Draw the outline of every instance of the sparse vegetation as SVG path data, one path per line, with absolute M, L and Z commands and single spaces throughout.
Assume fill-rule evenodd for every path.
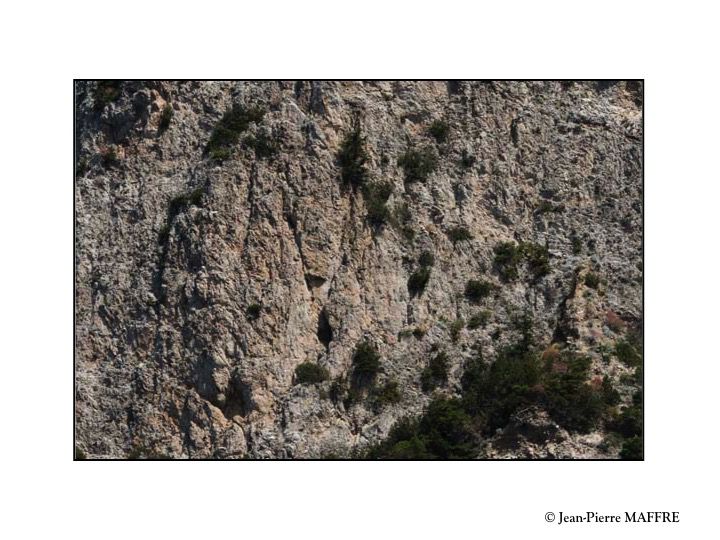
M 102 166 L 108 169 L 117 166 L 120 162 L 115 146 L 110 146 L 105 148 L 101 149 L 100 155 Z
M 262 309 L 261 304 L 254 303 L 249 305 L 246 309 L 246 315 L 248 319 L 252 321 L 258 319 L 261 313 Z
M 491 294 L 494 286 L 489 282 L 482 280 L 469 280 L 466 285 L 464 293 L 466 298 L 473 302 L 479 302 Z
M 434 149 L 430 147 L 425 147 L 421 149 L 408 149 L 398 160 L 398 165 L 402 167 L 405 172 L 405 182 L 410 183 L 427 180 L 425 179 L 438 168 L 438 158 Z
M 390 217 L 390 211 L 387 206 L 387 201 L 392 193 L 393 189 L 391 182 L 376 182 L 371 184 L 367 184 L 363 186 L 363 195 L 367 211 L 367 218 L 370 223 L 374 225 L 380 225 L 386 222 Z
M 457 341 L 460 335 L 460 333 L 465 326 L 465 321 L 459 316 L 450 326 L 450 335 L 453 342 Z
M 491 312 L 487 310 L 484 310 L 474 314 L 468 321 L 467 325 L 468 329 L 475 329 L 479 327 L 485 327 L 489 321 L 491 316 Z
M 571 238 L 572 248 L 572 250 L 573 254 L 577 255 L 581 253 L 582 249 L 582 242 L 580 238 L 574 234 Z
M 411 274 L 410 278 L 408 280 L 408 290 L 411 296 L 412 297 L 421 295 L 425 288 L 430 277 L 431 272 L 431 268 L 429 267 L 422 266 Z
M 271 136 L 264 132 L 261 132 L 256 135 L 249 135 L 244 139 L 243 144 L 247 147 L 253 149 L 257 159 L 261 159 L 273 157 L 277 153 L 278 149 L 277 143 L 273 139 Z
M 449 228 L 446 234 L 447 234 L 451 241 L 455 244 L 459 242 L 464 241 L 471 240 L 473 237 L 469 230 L 466 227 L 460 226 Z
M 468 169 L 472 168 L 476 161 L 476 157 L 472 155 L 465 149 L 463 149 L 460 161 L 460 164 L 463 169 Z
M 363 384 L 373 379 L 380 372 L 380 356 L 373 344 L 368 341 L 364 341 L 357 345 L 353 358 L 353 373 L 358 383 Z
M 208 156 L 212 159 L 221 161 L 228 158 L 231 154 L 232 149 L 239 141 L 241 134 L 246 131 L 251 123 L 260 123 L 264 117 L 265 113 L 264 109 L 257 107 L 246 108 L 239 104 L 234 104 L 231 109 L 226 112 L 215 127 L 206 146 L 205 151 Z
M 388 406 L 400 403 L 402 400 L 402 394 L 397 381 L 390 380 L 383 385 L 372 390 L 370 394 L 370 401 L 373 408 L 376 413 Z
M 158 128 L 160 133 L 165 132 L 169 127 L 172 120 L 174 114 L 174 110 L 170 104 L 166 104 L 163 108 L 161 114 Z
M 344 184 L 356 188 L 363 185 L 367 176 L 367 170 L 365 165 L 368 157 L 364 146 L 365 140 L 362 134 L 359 122 L 355 120 L 352 131 L 350 131 L 343 141 L 337 156 L 338 162 L 341 168 L 341 177 Z
M 585 276 L 584 281 L 586 286 L 593 289 L 597 289 L 600 284 L 600 279 L 598 275 L 589 271 Z
M 99 111 L 105 108 L 105 106 L 112 102 L 117 100 L 120 97 L 122 89 L 122 81 L 118 80 L 98 80 L 94 95 L 94 104 L 95 110 Z
M 441 144 L 447 142 L 448 137 L 450 133 L 450 128 L 446 121 L 440 120 L 434 120 L 430 125 L 428 129 L 428 133 L 436 140 L 436 142 Z
M 495 267 L 502 278 L 506 281 L 513 281 L 519 277 L 519 266 L 521 262 L 525 262 L 529 271 L 534 279 L 538 279 L 549 272 L 549 253 L 546 247 L 537 244 L 524 242 L 518 245 L 511 242 L 503 242 L 495 246 L 494 251 L 495 255 L 494 260 Z
M 420 256 L 418 260 L 419 264 L 423 267 L 429 267 L 433 266 L 435 261 L 433 253 L 429 251 L 423 251 Z
M 636 436 L 624 441 L 621 449 L 620 456 L 623 460 L 643 460 L 643 437 Z
M 637 367 L 641 365 L 642 361 L 642 356 L 628 340 L 619 340 L 615 346 L 615 353 L 618 359 L 624 364 L 629 367 Z
M 295 370 L 295 376 L 296 384 L 314 384 L 322 382 L 329 379 L 329 374 L 328 370 L 318 364 L 311 362 L 305 362 L 298 365 Z
M 420 378 L 422 390 L 425 392 L 429 392 L 438 386 L 445 384 L 448 379 L 448 359 L 445 352 L 441 352 L 431 358 L 428 364 L 423 370 Z

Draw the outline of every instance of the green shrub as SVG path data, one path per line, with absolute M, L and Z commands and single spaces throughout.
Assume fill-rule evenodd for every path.
M 577 255 L 581 253 L 582 249 L 582 242 L 581 240 L 578 236 L 574 235 L 571 237 L 572 249 L 573 254 Z
M 511 242 L 503 242 L 498 244 L 494 248 L 494 263 L 498 272 L 503 279 L 507 281 L 512 281 L 518 278 L 518 266 L 521 260 L 521 254 L 516 245 Z
M 463 169 L 469 169 L 476 163 L 476 159 L 473 155 L 469 154 L 467 150 L 463 149 L 460 161 L 460 164 Z
M 94 95 L 94 104 L 95 110 L 100 111 L 108 104 L 116 100 L 120 97 L 122 89 L 122 81 L 118 80 L 98 80 Z
M 204 189 L 200 187 L 189 192 L 178 195 L 172 199 L 169 204 L 168 213 L 169 221 L 170 221 L 186 208 L 190 206 L 200 206 L 202 201 L 202 197 L 204 193 Z
M 392 380 L 387 382 L 382 386 L 372 390 L 370 398 L 373 409 L 378 412 L 388 406 L 400 403 L 402 400 L 402 395 L 397 382 Z
M 437 143 L 444 143 L 447 141 L 450 131 L 450 127 L 445 121 L 441 120 L 434 120 L 430 125 L 428 129 L 428 133 L 435 139 Z
M 246 108 L 239 104 L 234 104 L 223 116 L 215 127 L 205 148 L 205 152 L 211 159 L 218 160 L 222 160 L 226 159 L 230 156 L 232 148 L 239 142 L 240 136 L 246 130 L 252 122 L 260 123 L 264 117 L 265 111 L 258 107 Z
M 421 181 L 425 181 L 430 174 L 437 170 L 438 164 L 438 158 L 434 149 L 430 147 L 426 147 L 421 149 L 408 149 L 398 160 L 398 165 L 404 169 L 405 173 L 405 182 L 410 183 Z
M 418 261 L 421 267 L 429 267 L 433 266 L 435 261 L 432 252 L 428 251 L 423 251 L 419 257 Z
M 595 289 L 597 289 L 600 283 L 600 279 L 598 275 L 590 272 L 585 275 L 584 281 L 586 286 Z
M 460 317 L 451 323 L 450 328 L 450 334 L 452 342 L 456 342 L 460 335 L 460 333 L 465 326 L 465 321 Z
M 423 370 L 420 378 L 422 390 L 426 392 L 430 391 L 437 387 L 446 383 L 448 379 L 448 359 L 446 353 L 441 352 L 431 358 L 428 364 Z
M 423 266 L 413 272 L 408 280 L 408 290 L 412 298 L 413 297 L 422 294 L 429 280 L 431 272 L 431 267 Z
M 313 362 L 305 362 L 298 365 L 295 370 L 295 374 L 296 384 L 314 384 L 322 382 L 329 379 L 329 373 L 327 369 Z
M 626 340 L 620 340 L 615 345 L 615 354 L 622 363 L 629 367 L 639 367 L 642 363 L 642 357 L 631 343 Z
M 478 302 L 490 295 L 492 293 L 493 287 L 491 283 L 483 280 L 469 280 L 466 284 L 464 293 L 466 298 L 473 302 Z
M 446 234 L 455 245 L 457 242 L 471 240 L 473 237 L 467 228 L 462 226 L 457 226 L 449 229 Z
M 159 132 L 162 133 L 166 131 L 169 127 L 174 114 L 174 110 L 170 104 L 166 104 L 163 109 L 161 113 L 159 125 Z
M 522 243 L 519 248 L 524 259 L 535 280 L 549 273 L 549 253 L 547 247 L 532 243 Z
M 117 166 L 120 162 L 117 152 L 114 146 L 109 146 L 101 151 L 101 162 L 104 168 L 111 168 Z
M 379 225 L 385 223 L 389 219 L 391 215 L 386 203 L 392 193 L 393 189 L 391 182 L 378 182 L 371 184 L 367 184 L 363 186 L 363 195 L 367 211 L 367 218 L 370 223 L 374 225 Z
M 366 142 L 361 132 L 359 121 L 355 121 L 352 130 L 346 136 L 342 143 L 337 156 L 338 162 L 341 168 L 341 177 L 344 184 L 355 187 L 359 187 L 363 185 L 367 176 L 366 164 L 368 156 L 364 146 Z
M 380 372 L 380 356 L 374 346 L 369 341 L 364 341 L 357 345 L 353 358 L 353 367 L 356 380 L 360 383 L 364 383 L 374 378 Z
M 273 157 L 279 151 L 276 143 L 271 136 L 265 133 L 258 133 L 256 136 L 250 135 L 245 138 L 243 142 L 245 146 L 254 150 L 256 158 L 260 159 Z
M 413 331 L 412 333 L 415 338 L 419 340 L 423 338 L 426 332 L 425 330 L 419 327 L 416 327 Z
M 86 460 L 87 458 L 85 453 L 82 449 L 77 446 L 75 448 L 75 459 L 78 460 Z
M 491 315 L 491 311 L 485 310 L 472 315 L 468 322 L 467 327 L 472 330 L 482 326 L 485 327 L 489 321 Z
M 634 405 L 624 408 L 620 414 L 610 423 L 609 428 L 619 433 L 626 438 L 642 435 L 643 419 L 642 409 L 640 405 Z
M 249 305 L 246 309 L 246 315 L 249 320 L 254 320 L 258 319 L 261 313 L 262 308 L 258 303 L 254 303 Z
M 623 460 L 643 460 L 643 437 L 636 436 L 624 441 L 621 449 L 620 456 Z

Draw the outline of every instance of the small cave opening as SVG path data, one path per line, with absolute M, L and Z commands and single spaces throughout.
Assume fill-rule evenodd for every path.
M 326 350 L 329 350 L 329 345 L 333 338 L 333 331 L 328 319 L 325 309 L 322 309 L 319 315 L 318 321 L 317 336 L 320 342 L 325 346 Z

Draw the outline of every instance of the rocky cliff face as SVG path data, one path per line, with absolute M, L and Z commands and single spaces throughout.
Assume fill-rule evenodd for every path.
M 503 351 L 532 333 L 531 350 L 549 373 L 567 373 L 566 352 L 590 359 L 581 384 L 589 391 L 612 385 L 615 396 L 588 427 L 562 419 L 543 379 L 527 391 L 538 399 L 524 400 L 498 423 L 472 429 L 472 457 L 618 457 L 622 442 L 610 434 L 638 398 L 642 287 L 642 88 L 637 82 L 125 82 L 89 81 L 76 84 L 76 425 L 78 449 L 89 457 L 284 458 L 362 456 L 365 449 L 386 439 L 398 419 L 420 417 L 432 400 L 464 396 L 463 374 L 478 358 L 488 370 Z M 378 351 L 379 369 L 360 381 L 353 355 L 361 342 Z M 357 183 L 342 175 L 354 165 L 363 171 Z M 427 367 L 440 353 L 445 362 L 433 376 Z M 308 380 L 295 369 L 307 363 L 315 369 Z

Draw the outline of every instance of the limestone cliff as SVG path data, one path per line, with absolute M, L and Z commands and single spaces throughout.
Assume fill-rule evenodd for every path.
M 636 81 L 588 82 L 240 82 L 82 81 L 76 82 L 76 446 L 87 457 L 257 458 L 362 457 L 367 449 L 385 440 L 398 419 L 420 418 L 432 400 L 464 396 L 463 375 L 478 357 L 488 370 L 501 352 L 532 333 L 532 352 L 550 373 L 565 373 L 569 364 L 555 359 L 568 351 L 591 360 L 583 383 L 589 390 L 611 385 L 616 396 L 589 426 L 562 418 L 543 378 L 524 395 L 540 396 L 508 412 L 506 425 L 488 423 L 473 432 L 472 457 L 618 457 L 622 443 L 609 434 L 622 430 L 623 412 L 639 402 L 642 307 L 642 86 Z M 378 371 L 359 383 L 352 357 L 362 342 L 378 351 Z M 317 382 L 300 382 L 297 367 L 314 365 Z M 428 364 L 441 353 L 444 363 L 435 381 Z M 352 180 L 353 165 L 363 172 Z M 356 152 L 343 162 L 343 151 Z

